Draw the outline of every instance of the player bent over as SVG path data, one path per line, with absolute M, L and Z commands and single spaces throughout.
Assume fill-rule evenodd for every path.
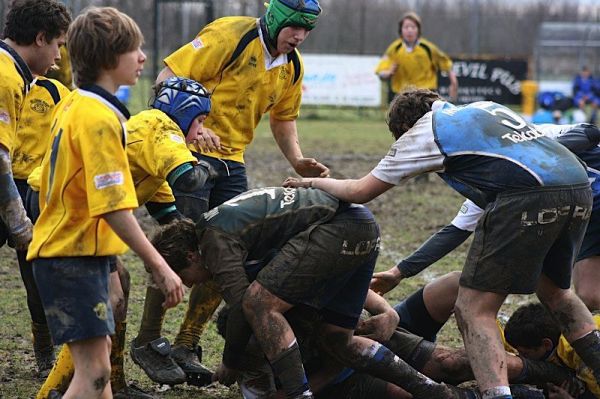
M 301 361 L 299 348 L 292 330 L 282 314 L 297 305 L 305 305 L 320 310 L 324 319 L 323 337 L 332 356 L 344 364 L 394 383 L 410 392 L 416 398 L 439 398 L 468 397 L 466 392 L 433 381 L 417 372 L 382 345 L 368 338 L 354 336 L 353 332 L 360 316 L 379 249 L 379 229 L 369 210 L 363 207 L 344 203 L 319 190 L 301 189 L 265 188 L 245 193 L 208 212 L 195 224 L 187 220 L 179 220 L 165 227 L 152 240 L 187 286 L 213 278 L 231 309 L 227 325 L 227 333 L 222 366 L 216 376 L 221 382 L 230 383 L 235 380 L 235 370 L 243 367 L 238 356 L 244 349 L 253 331 L 288 398 L 313 398 Z

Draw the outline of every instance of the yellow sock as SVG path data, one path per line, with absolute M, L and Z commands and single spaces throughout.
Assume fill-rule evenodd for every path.
M 47 399 L 49 392 L 53 389 L 63 393 L 67 390 L 74 373 L 74 365 L 70 350 L 67 345 L 62 345 L 61 350 L 50 373 L 37 394 L 36 399 Z

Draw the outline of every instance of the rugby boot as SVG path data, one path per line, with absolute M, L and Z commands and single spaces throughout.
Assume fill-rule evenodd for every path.
M 134 385 L 128 385 L 113 394 L 113 399 L 156 399 L 155 397 L 144 391 L 138 387 Z
M 54 348 L 50 336 L 47 324 L 32 322 L 31 326 L 34 354 L 39 376 L 42 378 L 46 378 L 53 366 L 55 359 Z
M 204 386 L 210 384 L 212 381 L 213 372 L 201 364 L 202 354 L 202 350 L 200 346 L 197 346 L 194 351 L 184 346 L 174 346 L 171 352 L 171 357 L 181 368 L 185 373 L 187 377 L 187 383 L 191 385 L 200 386 Z
M 161 337 L 142 346 L 137 346 L 135 339 L 131 345 L 131 357 L 134 362 L 141 367 L 151 380 L 161 384 L 173 385 L 180 384 L 186 381 L 186 374 L 176 362 L 170 357 L 171 349 L 169 341 L 165 338 Z

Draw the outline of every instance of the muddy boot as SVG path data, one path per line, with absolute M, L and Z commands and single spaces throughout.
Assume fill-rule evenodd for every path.
M 166 338 L 160 338 L 144 345 L 138 346 L 135 340 L 131 343 L 131 357 L 134 362 L 143 369 L 150 379 L 158 383 L 172 385 L 180 384 L 186 382 L 186 374 L 170 356 L 171 350 L 169 342 Z

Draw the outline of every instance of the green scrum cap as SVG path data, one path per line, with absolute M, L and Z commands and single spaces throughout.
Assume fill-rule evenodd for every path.
M 319 5 L 318 0 L 272 0 L 267 4 L 267 10 L 265 14 L 265 22 L 271 43 L 276 44 L 278 34 L 284 27 L 291 26 L 297 26 L 312 30 L 316 25 L 318 17 L 322 10 Z

